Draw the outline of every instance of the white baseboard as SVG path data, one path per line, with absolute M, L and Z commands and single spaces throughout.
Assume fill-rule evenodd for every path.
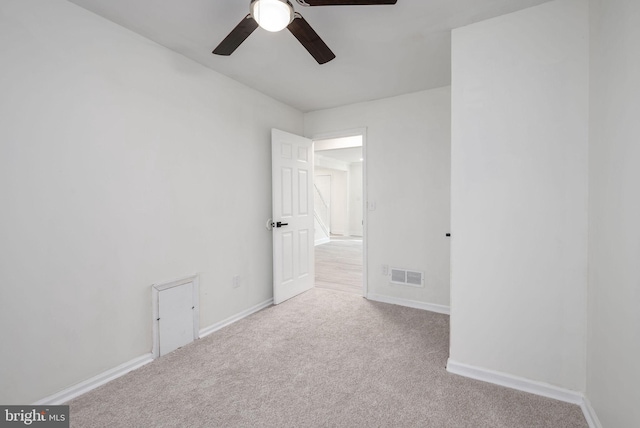
M 366 297 L 367 299 L 379 302 L 392 304 L 419 309 L 449 315 L 450 313 L 450 307 L 442 305 L 427 303 L 406 299 L 394 297 L 375 294 L 369 293 Z
M 452 359 L 448 359 L 447 366 L 447 370 L 451 373 L 491 383 L 526 392 L 566 402 L 580 405 L 584 397 L 582 393 L 558 387 L 552 385 L 523 378 L 504 373 L 456 362 Z
M 69 401 L 108 382 L 124 375 L 144 365 L 153 361 L 153 354 L 149 353 L 133 359 L 118 366 L 52 395 L 44 398 L 32 404 L 35 405 L 59 405 Z
M 118 366 L 66 389 L 37 401 L 32 405 L 59 405 L 69 401 L 102 385 L 144 365 L 153 361 L 153 354 L 149 353 L 133 359 Z M 266 301 L 204 329 L 200 330 L 200 338 L 201 338 L 252 314 L 273 304 L 273 298 Z
M 328 243 L 330 242 L 330 237 L 324 237 L 326 238 L 322 238 L 315 240 L 314 246 L 315 245 L 316 246 Z
M 589 428 L 603 428 L 603 427 L 594 410 L 588 398 L 585 396 L 581 404 L 581 408 L 589 426 Z
M 200 330 L 199 337 L 202 338 L 222 328 L 238 321 L 269 306 L 273 305 L 273 298 L 271 298 L 250 308 L 228 318 Z
M 546 397 L 573 404 L 579 405 L 590 428 L 602 428 L 594 410 L 589 401 L 583 393 L 532 380 L 466 364 L 457 362 L 449 358 L 447 364 L 446 368 L 448 372 L 470 378 L 537 395 Z

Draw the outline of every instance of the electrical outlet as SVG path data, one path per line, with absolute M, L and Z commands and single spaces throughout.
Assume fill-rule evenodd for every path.
M 232 279 L 232 287 L 234 288 L 238 288 L 240 285 L 240 279 L 239 275 L 234 275 Z
M 384 276 L 388 276 L 389 272 L 389 266 L 387 265 L 383 265 L 382 268 L 382 275 Z

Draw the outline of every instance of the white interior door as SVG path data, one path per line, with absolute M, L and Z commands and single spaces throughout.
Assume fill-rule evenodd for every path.
M 314 287 L 314 226 L 313 203 L 313 147 L 310 139 L 272 129 L 272 168 L 273 252 L 274 304 L 278 304 Z

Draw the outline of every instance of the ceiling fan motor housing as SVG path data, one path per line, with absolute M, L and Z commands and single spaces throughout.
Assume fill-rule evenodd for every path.
M 250 13 L 253 19 L 264 29 L 271 32 L 275 32 L 280 31 L 287 27 L 294 19 L 294 12 L 293 5 L 287 0 L 251 0 L 250 7 Z

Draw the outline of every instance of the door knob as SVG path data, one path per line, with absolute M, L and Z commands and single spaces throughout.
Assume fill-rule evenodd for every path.
M 283 226 L 287 226 L 289 224 L 287 223 L 283 223 L 279 221 L 277 223 L 273 223 L 272 221 L 272 227 L 274 227 L 279 228 Z

